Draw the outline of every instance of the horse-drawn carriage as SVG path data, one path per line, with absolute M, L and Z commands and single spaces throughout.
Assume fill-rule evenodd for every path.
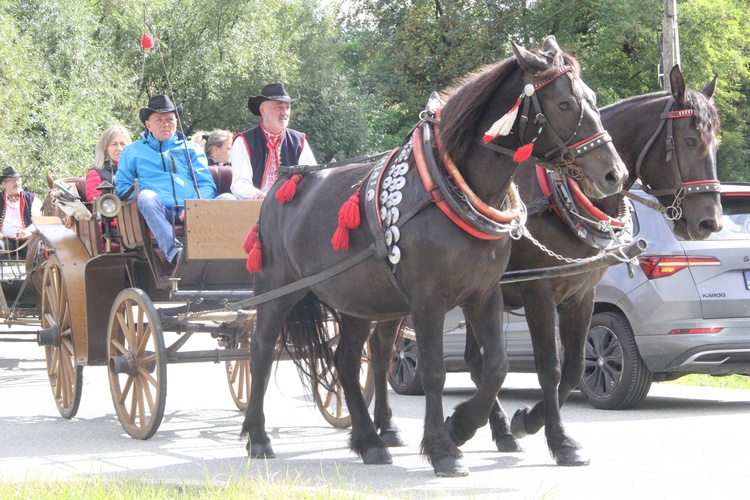
M 79 218 L 73 230 L 54 216 L 36 221 L 41 238 L 26 263 L 37 290 L 42 329 L 38 340 L 46 349 L 50 382 L 62 416 L 73 417 L 80 400 L 82 366 L 94 364 L 108 365 L 112 396 L 119 419 L 130 435 L 144 440 L 154 434 L 164 413 L 167 362 L 224 361 L 236 406 L 247 409 L 242 431 L 247 437 L 250 457 L 275 457 L 265 426 L 263 399 L 280 333 L 284 347 L 307 360 L 315 399 L 333 421 L 344 418 L 339 383 L 346 395 L 352 425 L 351 448 L 368 464 L 391 462 L 388 447 L 401 443 L 387 400 L 387 364 L 404 315 L 411 314 L 427 393 L 423 450 L 438 476 L 467 475 L 458 447 L 489 421 L 498 451 L 518 451 L 515 439 L 545 428 L 550 450 L 559 465 L 583 465 L 589 462 L 580 445 L 566 434 L 558 410 L 580 378 L 583 343 L 576 324 L 590 320 L 589 302 L 597 276 L 587 267 L 579 281 L 553 286 L 563 297 L 545 288 L 566 273 L 554 248 L 572 249 L 584 264 L 605 258 L 602 241 L 622 219 L 620 190 L 628 178 L 645 180 L 695 236 L 717 229 L 718 182 L 715 178 L 715 112 L 708 102 L 714 86 L 702 97 L 686 92 L 681 74 L 672 73 L 673 96 L 662 93 L 628 103 L 634 126 L 655 105 L 654 121 L 618 135 L 618 142 L 645 143 L 641 153 L 634 147 L 624 164 L 602 124 L 593 94 L 579 77 L 577 64 L 549 37 L 539 52 L 512 45 L 514 56 L 468 79 L 450 94 L 444 106 L 430 107 L 405 142 L 377 163 L 351 165 L 334 172 L 302 168 L 284 173 L 300 188 L 291 204 L 265 203 L 261 216 L 263 257 L 255 262 L 252 291 L 242 243 L 258 216 L 258 203 L 250 201 L 188 200 L 185 225 L 175 230 L 185 246 L 185 258 L 173 269 L 154 242 L 134 203 L 106 194 L 97 200 L 94 219 Z M 507 368 L 500 311 L 504 308 L 508 272 L 535 271 L 542 284 L 515 297 L 540 300 L 535 353 L 545 400 L 509 419 L 496 400 Z M 441 396 L 446 371 L 442 360 L 443 315 L 458 305 L 464 310 L 471 347 L 466 353 L 478 391 L 444 419 Z M 580 311 L 560 329 L 566 348 L 563 367 L 548 333 L 562 305 Z M 198 331 L 212 333 L 221 349 L 184 353 L 185 342 Z M 523 228 L 520 198 L 536 205 L 539 243 Z M 562 175 L 552 178 L 518 166 L 534 152 L 533 159 Z M 372 363 L 376 398 L 374 419 L 368 413 L 369 368 Z M 537 194 L 545 181 L 555 190 L 569 184 L 574 192 Z M 560 223 L 562 205 L 584 208 Z M 511 241 L 522 235 L 536 247 L 527 250 Z M 278 182 L 268 194 L 271 201 L 287 184 Z M 177 333 L 175 342 L 166 347 L 164 332 Z M 594 246 L 579 240 L 594 231 Z M 114 238 L 110 219 L 116 219 L 119 236 Z M 596 219 L 590 226 L 580 221 L 593 213 Z M 370 360 L 362 355 L 369 338 Z M 663 172 L 665 155 L 673 172 Z M 215 174 L 220 192 L 224 182 Z
M 250 382 L 249 339 L 254 326 L 254 311 L 227 307 L 233 302 L 252 297 L 252 277 L 245 268 L 244 238 L 258 219 L 260 200 L 188 200 L 185 205 L 185 222 L 175 226 L 175 235 L 185 246 L 183 258 L 173 267 L 156 244 L 133 199 L 122 202 L 108 189 L 92 204 L 85 198 L 85 178 L 58 182 L 52 192 L 58 207 L 65 205 L 65 213 L 34 218 L 39 236 L 28 254 L 29 279 L 36 286 L 40 326 L 37 342 L 45 347 L 49 380 L 60 415 L 71 419 L 77 412 L 82 390 L 82 367 L 107 364 L 115 412 L 126 431 L 135 438 L 147 439 L 157 431 L 163 416 L 166 398 L 166 367 L 168 363 L 225 362 L 229 389 L 238 409 L 246 409 Z M 334 394 L 319 394 L 314 398 L 328 421 L 339 427 L 349 423 L 342 399 Z M 218 342 L 218 349 L 187 352 L 184 346 L 194 333 L 208 334 Z M 228 191 L 231 180 L 231 167 L 209 167 L 220 194 Z M 335 326 L 331 324 L 331 343 L 336 343 Z M 174 339 L 170 345 L 164 339 Z

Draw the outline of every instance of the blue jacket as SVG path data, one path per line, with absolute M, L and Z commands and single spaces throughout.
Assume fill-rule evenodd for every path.
M 184 200 L 198 198 L 189 166 L 186 157 L 186 145 L 189 153 L 196 182 L 202 199 L 213 199 L 216 195 L 216 188 L 211 174 L 207 167 L 207 158 L 197 145 L 189 141 L 185 141 L 183 136 L 179 131 L 169 140 L 161 142 L 157 140 L 147 131 L 142 138 L 126 146 L 121 155 L 115 179 L 115 183 L 118 196 L 122 197 L 133 185 L 135 178 L 138 178 L 140 190 L 149 189 L 157 193 L 167 210 L 176 205 L 184 205 Z

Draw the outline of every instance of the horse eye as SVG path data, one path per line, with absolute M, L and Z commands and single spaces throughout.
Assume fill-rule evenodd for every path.
M 696 147 L 697 145 L 697 140 L 694 138 L 686 138 L 685 141 L 686 146 L 691 147 Z
M 565 111 L 570 110 L 570 104 L 567 102 L 562 102 L 558 104 L 559 109 Z

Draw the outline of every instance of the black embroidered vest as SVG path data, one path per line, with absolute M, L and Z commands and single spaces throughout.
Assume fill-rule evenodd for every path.
M 266 137 L 260 126 L 256 126 L 239 134 L 245 139 L 253 171 L 253 185 L 258 188 L 261 187 L 265 174 L 268 151 Z M 280 144 L 280 166 L 290 166 L 297 165 L 304 146 L 305 134 L 288 128 L 283 131 L 283 137 Z
M 22 212 L 23 226 L 26 227 L 30 226 L 32 222 L 31 218 L 32 216 L 31 212 L 33 199 L 36 195 L 31 192 L 21 191 L 21 205 L 20 207 Z M 1 228 L 5 218 L 6 205 L 6 201 L 4 193 L 0 193 L 0 226 Z

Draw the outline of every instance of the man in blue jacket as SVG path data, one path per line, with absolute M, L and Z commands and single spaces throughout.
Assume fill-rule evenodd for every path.
M 169 262 L 176 266 L 183 246 L 173 238 L 172 224 L 176 218 L 184 221 L 184 208 L 173 211 L 174 206 L 184 206 L 185 199 L 213 199 L 216 195 L 216 188 L 211 174 L 207 167 L 207 158 L 197 145 L 187 140 L 177 129 L 177 121 L 182 112 L 182 106 L 175 107 L 167 95 L 158 95 L 150 98 L 147 107 L 141 109 L 139 115 L 147 130 L 141 139 L 133 142 L 125 147 L 121 155 L 115 180 L 118 196 L 123 197 L 130 191 L 137 177 L 139 185 L 137 206 Z

